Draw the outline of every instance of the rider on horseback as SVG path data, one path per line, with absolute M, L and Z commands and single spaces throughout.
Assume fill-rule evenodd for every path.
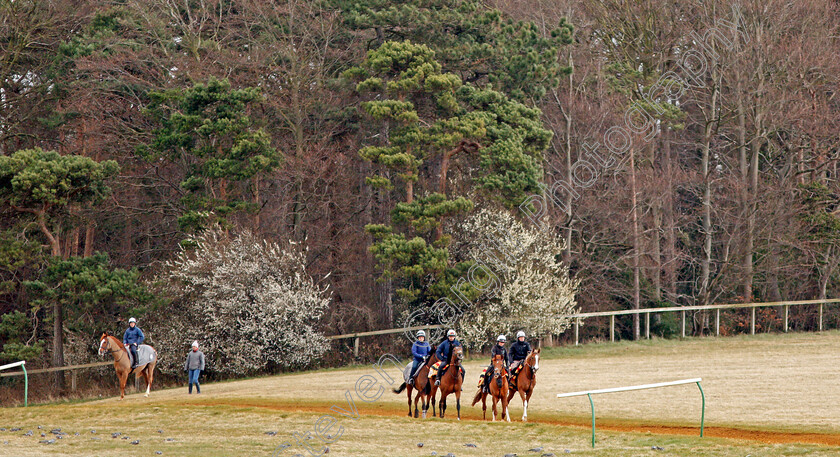
M 408 382 L 408 384 L 413 384 L 416 372 L 419 367 L 425 360 L 431 350 L 430 345 L 425 341 L 426 335 L 423 330 L 419 330 L 416 335 L 418 340 L 413 343 L 412 349 L 413 363 Z
M 497 336 L 497 344 L 493 346 L 491 353 L 491 363 L 485 372 L 483 378 L 483 389 L 487 393 L 490 380 L 493 373 L 493 368 L 492 361 L 496 355 L 501 355 L 504 363 L 504 367 L 508 367 L 510 365 L 510 361 L 507 349 L 505 348 L 506 338 L 504 334 Z
M 132 361 L 131 369 L 137 368 L 138 362 L 137 347 L 144 342 L 145 337 L 141 329 L 136 326 L 136 319 L 132 316 L 129 320 L 129 328 L 125 331 L 123 341 L 124 345 L 126 345 L 131 352 L 133 360 Z
M 514 387 L 516 369 L 521 365 L 528 356 L 531 350 L 530 344 L 525 341 L 526 335 L 524 331 L 519 331 L 517 334 L 517 341 L 513 343 L 510 349 L 510 359 L 512 362 L 509 369 L 511 376 L 511 388 Z
M 441 364 L 435 383 L 436 386 L 440 386 L 440 381 L 443 377 L 450 361 L 454 347 L 462 346 L 461 344 L 456 338 L 456 333 L 454 329 L 450 329 L 447 333 L 447 338 L 438 345 L 436 352 L 436 356 Z M 461 375 L 464 376 L 464 370 L 461 366 Z

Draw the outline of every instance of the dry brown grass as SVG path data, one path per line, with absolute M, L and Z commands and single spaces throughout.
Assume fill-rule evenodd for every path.
M 578 455 L 614 456 L 651 455 L 651 445 L 666 446 L 669 455 L 838 455 L 837 447 L 776 444 L 756 433 L 752 442 L 693 437 L 700 415 L 700 396 L 695 385 L 595 396 L 599 425 L 599 445 L 594 451 L 588 448 L 588 402 L 586 398 L 556 399 L 555 393 L 700 377 L 707 395 L 707 425 L 713 433 L 725 426 L 741 429 L 761 429 L 797 441 L 797 432 L 820 432 L 840 435 L 840 394 L 836 388 L 840 373 L 834 358 L 840 348 L 840 332 L 825 333 L 591 345 L 585 347 L 548 350 L 542 361 L 527 424 L 519 423 L 522 407 L 518 399 L 513 403 L 511 424 L 479 422 L 481 409 L 466 406 L 483 360 L 468 361 L 462 412 L 466 421 L 454 422 L 454 399 L 450 400 L 448 419 L 417 420 L 405 417 L 405 395 L 386 394 L 378 401 L 366 404 L 356 399 L 361 415 L 356 421 L 343 420 L 344 436 L 332 446 L 331 455 L 372 456 L 445 454 L 450 451 L 461 457 L 513 452 L 526 456 L 528 447 L 540 445 L 560 456 L 567 449 Z M 360 376 L 377 373 L 368 365 L 349 369 L 321 371 L 205 385 L 201 396 L 187 396 L 185 388 L 154 391 L 150 399 L 134 394 L 120 402 L 113 398 L 76 404 L 51 405 L 1 410 L 0 427 L 17 426 L 36 430 L 36 437 L 23 437 L 18 433 L 0 432 L 0 455 L 85 455 L 152 455 L 160 449 L 164 456 L 271 455 L 272 449 L 294 432 L 310 431 L 316 419 L 334 404 L 345 406 L 344 394 Z M 51 445 L 38 444 L 37 425 L 82 433 Z M 636 430 L 655 429 L 654 424 L 683 425 L 688 428 L 674 430 L 673 436 L 617 432 L 631 426 Z M 137 447 L 109 436 L 117 430 L 142 441 Z M 476 450 L 462 446 L 468 441 L 480 446 Z M 279 431 L 276 438 L 263 434 L 269 430 Z M 427 443 L 423 450 L 415 446 L 419 441 Z M 803 434 L 801 442 L 826 442 L 810 440 Z M 580 424 L 572 428 L 557 423 Z

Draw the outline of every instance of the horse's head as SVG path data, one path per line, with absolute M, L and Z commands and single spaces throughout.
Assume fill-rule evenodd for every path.
M 450 362 L 451 364 L 459 366 L 464 358 L 463 349 L 461 346 L 456 346 L 453 350 Z
M 541 348 L 538 348 L 531 351 L 526 359 L 526 363 L 531 369 L 535 374 L 539 368 L 539 360 Z
M 500 354 L 495 355 L 492 363 L 493 365 L 494 378 L 499 378 L 503 375 L 505 370 L 505 366 L 504 361 Z
M 109 337 L 111 336 L 109 332 L 105 330 L 102 334 L 100 338 L 100 343 L 98 353 L 100 356 L 104 355 L 110 351 L 110 344 Z

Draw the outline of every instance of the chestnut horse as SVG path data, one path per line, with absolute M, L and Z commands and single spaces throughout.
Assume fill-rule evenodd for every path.
M 139 373 L 146 381 L 146 391 L 145 396 L 148 397 L 150 393 L 150 388 L 152 381 L 157 360 L 157 355 L 156 350 L 154 360 L 147 364 L 137 366 L 133 371 L 131 367 L 130 357 L 128 351 L 120 340 L 105 331 L 100 338 L 99 355 L 104 355 L 110 352 L 114 359 L 114 366 L 119 380 L 121 397 L 120 395 L 120 401 L 125 397 L 125 388 L 129 374 L 134 373 Z
M 508 405 L 518 391 L 523 401 L 524 409 L 522 420 L 527 422 L 527 412 L 528 404 L 534 389 L 536 382 L 536 373 L 539 368 L 539 359 L 540 349 L 533 349 L 522 363 L 523 367 L 516 378 L 515 383 L 516 388 L 509 391 L 508 398 Z
M 429 403 L 431 388 L 431 383 L 428 378 L 428 374 L 431 366 L 438 361 L 434 353 L 434 346 L 427 359 L 418 369 L 415 375 L 413 384 L 403 383 L 396 389 L 391 390 L 397 395 L 407 388 L 408 406 L 408 416 L 412 417 L 412 392 L 416 390 L 417 394 L 414 399 L 414 417 L 419 418 L 418 401 L 422 399 L 422 417 L 425 418 L 429 407 Z
M 501 400 L 502 408 L 502 413 L 499 419 L 510 421 L 508 406 L 508 386 L 507 373 L 502 355 L 497 354 L 492 361 L 493 373 L 491 380 L 488 387 L 489 392 L 492 397 L 492 420 L 495 421 L 497 410 L 497 403 Z M 472 407 L 480 400 L 482 401 L 483 419 L 486 420 L 486 412 L 487 408 L 486 403 L 487 394 L 482 387 L 473 400 Z
M 438 374 L 440 381 L 440 387 L 432 384 L 431 389 L 431 403 L 433 404 L 436 399 L 437 390 L 439 389 L 441 393 L 441 399 L 438 406 L 438 410 L 440 413 L 439 417 L 443 419 L 446 407 L 446 399 L 449 394 L 454 393 L 456 397 L 456 403 L 458 420 L 460 420 L 460 398 L 463 381 L 461 374 L 461 364 L 464 357 L 462 346 L 457 346 L 453 348 L 451 357 L 445 373 L 441 378 Z M 434 415 L 434 405 L 433 408 L 433 417 Z

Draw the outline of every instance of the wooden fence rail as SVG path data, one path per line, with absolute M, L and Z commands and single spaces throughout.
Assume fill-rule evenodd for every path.
M 824 306 L 827 304 L 840 303 L 840 298 L 834 299 L 773 302 L 676 307 L 650 308 L 635 310 L 624 310 L 573 314 L 568 317 L 574 319 L 574 337 L 575 345 L 579 345 L 579 330 L 583 319 L 594 317 L 610 316 L 610 340 L 615 342 L 615 316 L 630 315 L 636 314 L 645 316 L 645 338 L 650 338 L 650 315 L 656 313 L 681 312 L 681 336 L 685 338 L 686 318 L 686 313 L 694 311 L 707 310 L 715 310 L 715 335 L 719 337 L 720 321 L 720 309 L 751 309 L 750 326 L 750 333 L 755 335 L 756 317 L 755 309 L 761 307 L 784 307 L 784 332 L 789 331 L 789 310 L 791 306 L 813 305 L 819 304 L 818 330 L 823 331 Z M 354 339 L 354 356 L 358 357 L 360 338 L 364 337 L 444 328 L 444 325 L 428 325 L 404 328 L 379 330 L 328 336 L 329 340 Z M 36 374 L 60 371 L 71 371 L 71 388 L 74 392 L 77 387 L 77 370 L 112 365 L 112 361 L 78 365 L 30 370 L 27 370 L 28 374 Z M 18 372 L 0 373 L 0 377 L 24 376 L 23 370 Z M 139 377 L 134 383 L 139 390 Z
M 840 298 L 834 299 L 828 299 L 793 301 L 711 305 L 676 307 L 650 308 L 635 310 L 624 310 L 573 314 L 569 316 L 574 320 L 574 337 L 575 345 L 579 345 L 579 330 L 582 320 L 588 318 L 610 316 L 610 340 L 615 342 L 615 316 L 628 315 L 645 315 L 645 338 L 650 338 L 650 314 L 656 313 L 681 312 L 681 337 L 685 338 L 686 318 L 686 312 L 706 310 L 715 310 L 715 335 L 719 337 L 720 327 L 720 309 L 751 309 L 750 326 L 750 333 L 755 335 L 756 317 L 756 308 L 763 307 L 784 307 L 784 332 L 789 331 L 789 310 L 790 306 L 812 305 L 819 304 L 818 330 L 822 332 L 823 328 L 824 305 L 840 302 Z
M 329 336 L 327 338 L 331 340 L 354 338 L 354 357 L 358 357 L 360 337 L 409 332 L 420 330 L 430 331 L 431 329 L 444 328 L 444 325 L 429 325 L 427 326 L 419 326 L 396 329 L 389 329 L 374 331 L 362 332 Z
M 71 391 L 77 391 L 77 370 L 103 366 L 113 365 L 113 361 L 108 362 L 100 362 L 85 364 L 69 366 L 58 367 L 28 370 L 28 375 L 63 371 L 71 371 Z M 25 374 L 22 370 L 18 372 L 0 373 L 0 378 L 5 377 L 22 376 Z

